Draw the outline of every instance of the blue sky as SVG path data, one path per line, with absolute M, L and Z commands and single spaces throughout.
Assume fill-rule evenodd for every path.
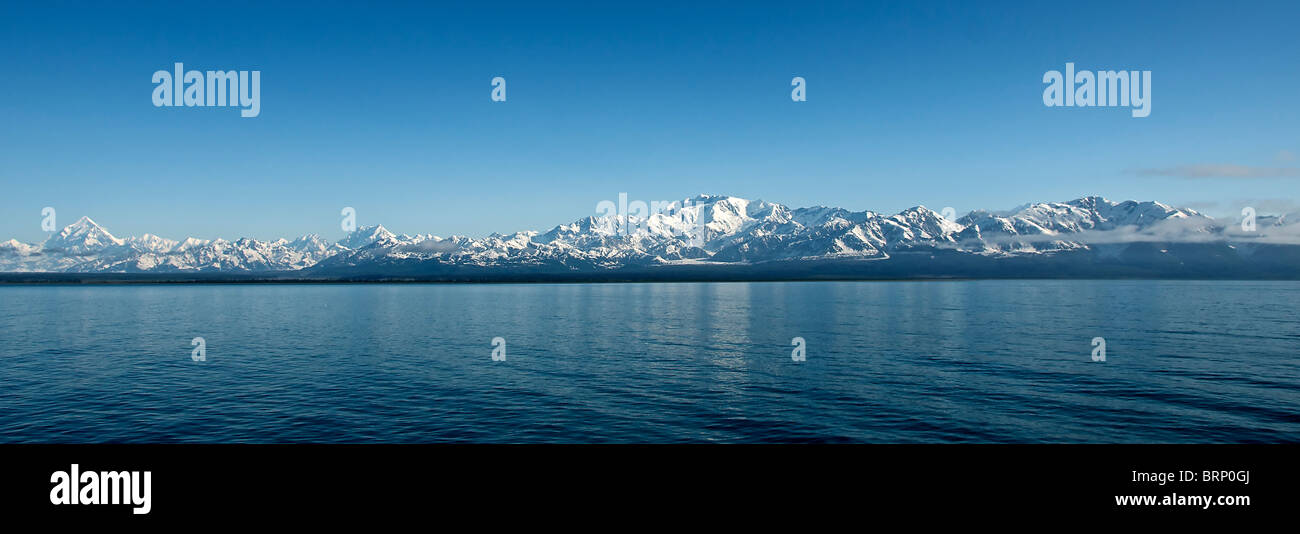
M 0 240 L 41 241 L 40 209 L 55 206 L 61 227 L 87 214 L 118 235 L 276 238 L 315 233 L 337 240 L 341 208 L 355 206 L 360 224 L 381 223 L 397 232 L 473 235 L 548 227 L 594 213 L 597 202 L 625 193 L 646 201 L 713 193 L 763 199 L 792 206 L 829 205 L 891 213 L 912 206 L 1005 209 L 1028 201 L 1067 200 L 1096 193 L 1114 199 L 1160 200 L 1222 215 L 1255 203 L 1262 213 L 1292 208 L 1300 196 L 1299 155 L 1300 5 L 1294 2 L 1092 2 L 1080 5 L 1036 2 L 793 2 L 717 4 L 696 2 L 472 3 L 460 6 L 203 2 L 7 5 L 0 9 L 0 186 Z M 261 116 L 246 119 L 230 108 L 154 108 L 151 75 L 178 61 L 198 70 L 261 70 Z M 1152 70 L 1152 114 L 1138 120 L 1121 108 L 1047 108 L 1042 104 L 1043 72 L 1063 69 L 1068 60 L 1085 70 Z M 1251 177 L 1188 177 L 1207 166 L 1230 166 Z M 489 100 L 493 76 L 507 78 L 507 103 Z M 807 102 L 790 101 L 791 77 L 807 79 Z

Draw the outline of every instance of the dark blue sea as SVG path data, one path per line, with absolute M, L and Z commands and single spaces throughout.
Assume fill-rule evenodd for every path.
M 938 442 L 1299 442 L 1300 434 L 1300 283 L 1176 281 L 958 281 L 950 282 L 864 282 L 488 285 L 185 285 L 0 287 L 0 442 L 513 442 Z M 806 362 L 791 361 L 794 337 L 805 338 Z M 1092 361 L 1094 337 L 1106 339 L 1106 362 Z M 505 361 L 492 360 L 496 336 L 505 340 Z M 205 361 L 193 361 L 195 337 L 203 337 Z

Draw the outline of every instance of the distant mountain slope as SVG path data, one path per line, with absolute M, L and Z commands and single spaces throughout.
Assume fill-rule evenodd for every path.
M 686 278 L 865 276 L 869 277 L 994 276 L 1295 277 L 1300 270 L 1300 225 L 1293 216 L 1260 217 L 1253 233 L 1193 211 L 1154 202 L 1114 202 L 1095 196 L 1065 202 L 1027 204 L 1010 212 L 975 211 L 952 221 L 920 205 L 893 215 L 828 207 L 790 208 L 777 204 L 733 197 L 704 195 L 673 203 L 663 212 L 644 217 L 609 215 L 583 218 L 542 232 L 530 231 L 480 238 L 397 235 L 380 226 L 362 227 L 335 244 L 310 234 L 293 240 L 171 240 L 148 234 L 138 238 L 117 238 L 85 216 L 40 244 L 0 242 L 0 271 L 32 273 L 270 273 L 302 279 L 412 277 L 459 279 L 562 274 Z

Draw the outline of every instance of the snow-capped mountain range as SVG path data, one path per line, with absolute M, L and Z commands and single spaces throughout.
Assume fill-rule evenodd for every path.
M 759 200 L 704 195 L 673 203 L 663 212 L 644 217 L 609 215 L 588 217 L 541 232 L 527 231 L 481 238 L 397 235 L 380 226 L 361 227 L 335 244 L 314 235 L 268 241 L 246 238 L 233 241 L 188 239 L 177 241 L 150 234 L 120 239 L 85 216 L 39 244 L 0 242 L 0 272 L 49 273 L 231 273 L 299 272 L 304 278 L 323 274 L 441 272 L 457 269 L 495 269 L 594 272 L 647 267 L 753 265 L 775 262 L 814 263 L 818 260 L 888 260 L 901 254 L 978 258 L 1042 257 L 1139 243 L 1214 244 L 1247 256 L 1263 245 L 1292 247 L 1300 245 L 1300 225 L 1293 216 L 1259 217 L 1254 231 L 1244 231 L 1238 221 L 1219 221 L 1192 210 L 1172 207 L 1158 202 L 1113 202 L 1097 196 L 1062 202 L 1029 204 L 1008 212 L 974 211 L 953 221 L 920 205 L 892 215 L 827 207 L 791 208 Z

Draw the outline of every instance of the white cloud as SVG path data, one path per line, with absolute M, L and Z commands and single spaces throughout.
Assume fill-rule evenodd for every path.
M 1300 177 L 1300 168 L 1292 167 L 1268 167 L 1226 164 L 1192 164 L 1163 168 L 1141 169 L 1136 173 L 1145 176 L 1164 176 L 1188 178 L 1295 178 Z

